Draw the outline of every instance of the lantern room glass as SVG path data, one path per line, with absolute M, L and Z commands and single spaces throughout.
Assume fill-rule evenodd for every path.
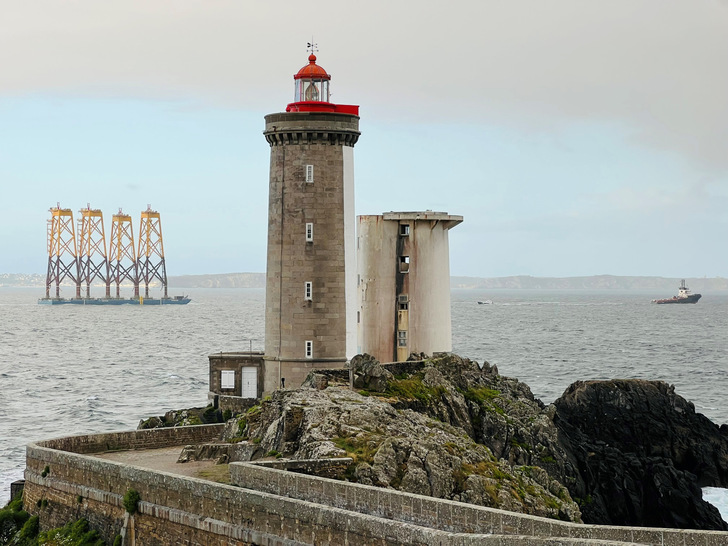
M 295 102 L 311 101 L 316 102 L 329 102 L 329 81 L 324 79 L 306 79 L 302 78 L 295 81 Z

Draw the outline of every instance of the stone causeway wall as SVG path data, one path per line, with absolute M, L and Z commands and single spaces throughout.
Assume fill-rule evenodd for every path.
M 308 501 L 314 503 L 422 527 L 444 530 L 459 536 L 464 534 L 501 536 L 502 544 L 509 544 L 508 538 L 514 538 L 519 543 L 525 537 L 530 537 L 526 543 L 537 537 L 547 538 L 555 544 L 583 543 L 588 544 L 626 544 L 677 545 L 699 545 L 708 546 L 728 544 L 728 532 L 589 525 L 576 524 L 430 497 L 281 470 L 253 463 L 230 463 L 231 481 L 240 487 Z M 460 542 L 448 542 L 442 544 L 460 544 Z
M 30 513 L 40 515 L 42 529 L 59 526 L 84 516 L 109 544 L 118 533 L 126 544 L 293 545 L 394 544 L 456 546 L 485 545 L 541 545 L 634 544 L 710 546 L 728 543 L 728 533 L 724 532 L 575 525 L 493 509 L 328 479 L 275 468 L 283 464 L 234 463 L 229 466 L 232 486 L 143 468 L 94 457 L 89 454 L 119 450 L 148 449 L 214 441 L 218 438 L 223 425 L 199 425 L 69 437 L 32 444 L 28 446 L 24 504 Z M 136 515 L 127 514 L 121 501 L 128 488 L 137 490 L 141 498 Z

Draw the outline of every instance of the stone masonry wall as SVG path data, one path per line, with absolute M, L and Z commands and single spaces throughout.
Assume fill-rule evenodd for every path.
M 138 544 L 164 545 L 171 544 L 234 544 L 238 545 L 319 544 L 324 545 L 357 544 L 408 544 L 424 546 L 436 540 L 441 544 L 501 544 L 476 535 L 468 536 L 466 541 L 453 542 L 452 534 L 369 516 L 363 516 L 339 509 L 182 476 L 148 470 L 84 455 L 59 451 L 31 444 L 28 448 L 25 503 L 30 512 L 41 515 L 42 528 L 59 526 L 78 517 L 86 517 L 108 543 L 119 533 L 124 537 L 124 544 L 132 544 L 131 535 Z M 122 504 L 123 494 L 130 487 L 140 492 L 139 512 L 132 517 L 126 516 Z M 46 477 L 41 476 L 45 467 L 50 469 Z M 46 500 L 46 506 L 37 507 L 40 500 Z
M 232 412 L 241 413 L 260 402 L 258 399 L 243 398 L 235 396 L 216 395 L 213 393 L 209 393 L 208 398 L 214 405 L 222 411 L 230 410 Z
M 280 379 L 284 377 L 286 387 L 298 387 L 311 370 L 341 366 L 346 362 L 346 275 L 345 234 L 347 221 L 353 223 L 354 218 L 347 218 L 345 207 L 345 146 L 353 146 L 359 134 L 357 116 L 326 113 L 294 112 L 267 115 L 265 135 L 271 147 L 269 195 L 265 339 L 266 370 L 264 392 L 270 392 L 280 386 Z M 313 182 L 306 182 L 306 165 L 313 165 Z M 313 225 L 313 240 L 306 241 L 306 223 Z M 305 285 L 312 282 L 311 299 L 305 299 Z M 312 356 L 306 357 L 306 341 L 313 343 Z
M 413 525 L 434 528 L 458 534 L 476 534 L 511 535 L 537 537 L 557 537 L 561 539 L 583 540 L 593 545 L 603 540 L 666 546 L 673 545 L 709 545 L 728 544 L 728 533 L 713 531 L 662 529 L 574 524 L 474 505 L 357 484 L 280 470 L 250 463 L 230 463 L 231 482 L 242 487 L 343 509 Z
M 121 500 L 129 487 L 137 488 L 134 481 L 123 475 L 123 465 L 87 456 L 81 454 L 128 449 L 146 449 L 213 441 L 218 438 L 224 425 L 214 425 L 166 428 L 66 437 L 27 446 L 24 495 L 24 508 L 32 514 L 40 516 L 42 529 L 53 528 L 82 517 L 86 518 L 94 528 L 100 531 L 108 543 L 124 529 L 125 513 Z
M 300 544 L 334 545 L 345 544 L 413 545 L 438 544 L 445 546 L 540 544 L 618 544 L 605 539 L 670 546 L 726 544 L 728 533 L 664 530 L 569 525 L 516 514 L 256 466 L 250 463 L 231 464 L 233 481 L 249 487 L 237 487 L 138 467 L 89 456 L 95 450 L 163 447 L 216 440 L 222 425 L 207 425 L 65 438 L 28 445 L 24 504 L 29 512 L 40 515 L 42 528 L 55 527 L 82 516 L 110 543 L 117 534 L 124 536 L 124 544 L 148 544 L 277 545 Z M 125 513 L 121 500 L 129 487 L 140 492 L 139 512 L 131 517 Z
M 197 443 L 213 441 L 220 437 L 225 424 L 207 425 L 176 427 L 167 427 L 151 429 L 71 436 L 40 442 L 37 445 L 57 450 L 80 454 L 122 450 L 134 450 L 160 448 Z

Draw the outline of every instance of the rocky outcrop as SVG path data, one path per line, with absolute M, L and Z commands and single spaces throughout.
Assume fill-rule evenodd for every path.
M 354 460 L 340 477 L 361 483 L 570 521 L 581 521 L 579 509 L 564 486 L 540 466 L 566 460 L 564 456 L 551 450 L 557 432 L 546 408 L 535 400 L 525 384 L 497 376 L 488 365 L 482 369 L 474 362 L 451 355 L 442 355 L 425 363 L 413 363 L 414 374 L 406 375 L 400 363 L 398 378 L 374 359 L 364 358 L 354 361 L 354 384 L 362 388 L 360 393 L 344 387 L 321 388 L 321 377 L 306 383 L 312 388 L 276 391 L 271 398 L 227 423 L 225 437 L 236 443 L 230 460 L 252 460 L 273 456 L 294 459 L 317 459 L 348 456 Z M 525 442 L 534 440 L 540 449 L 535 451 Z M 512 405 L 513 418 L 506 413 Z
M 390 381 L 394 379 L 393 374 L 387 370 L 372 356 L 367 354 L 354 356 L 349 364 L 353 375 L 353 384 L 354 388 L 377 392 L 384 392 L 387 388 Z
M 154 416 L 141 420 L 136 429 L 147 429 L 167 427 L 183 426 L 220 423 L 224 421 L 222 412 L 211 406 L 203 408 L 193 408 L 169 411 L 162 416 Z
M 700 486 L 728 487 L 728 426 L 719 427 L 702 415 L 696 413 L 693 405 L 675 393 L 674 388 L 665 383 L 636 380 L 574 382 L 555 403 L 556 410 L 554 418 L 561 442 L 574 459 L 577 469 L 576 479 L 568 485 L 572 495 L 578 499 L 586 522 L 608 524 L 728 530 L 717 509 L 702 500 Z
M 230 458 L 230 454 L 234 447 L 229 443 L 210 443 L 208 444 L 196 444 L 186 445 L 182 450 L 177 461 L 179 463 L 185 463 L 190 461 L 213 460 L 218 464 L 224 464 L 229 462 Z
M 386 390 L 397 397 L 390 402 L 397 409 L 411 409 L 464 430 L 475 442 L 487 446 L 498 460 L 502 459 L 513 465 L 539 466 L 565 485 L 575 473 L 574 461 L 559 443 L 558 431 L 553 422 L 554 407 L 547 407 L 532 395 L 529 386 L 515 379 L 499 375 L 497 369 L 486 362 L 481 367 L 477 362 L 451 354 L 442 354 L 430 359 L 422 371 L 405 379 L 392 381 Z
M 185 458 L 207 457 L 233 461 L 283 458 L 297 460 L 349 457 L 353 460 L 337 477 L 361 483 L 571 521 L 601 524 L 728 530 L 716 509 L 702 500 L 700 486 L 728 487 L 728 427 L 717 427 L 664 383 L 635 380 L 575 382 L 556 403 L 547 406 L 535 398 L 526 384 L 499 374 L 496 368 L 450 354 L 436 354 L 431 358 L 414 354 L 411 361 L 383 365 L 367 354 L 352 358 L 350 370 L 319 370 L 309 376 L 302 388 L 276 391 L 273 396 L 227 422 L 223 439 L 230 443 L 230 450 L 187 450 Z M 181 413 L 164 418 L 165 422 L 190 419 Z

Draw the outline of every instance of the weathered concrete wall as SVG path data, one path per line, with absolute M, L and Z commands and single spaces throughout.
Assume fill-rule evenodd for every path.
M 12 482 L 10 486 L 10 500 L 15 499 L 16 496 L 22 493 L 24 486 L 24 480 L 17 480 Z
M 29 512 L 40 515 L 42 528 L 57 526 L 83 516 L 110 542 L 119 533 L 129 545 L 133 534 L 137 544 L 285 545 L 290 544 L 338 545 L 343 544 L 415 545 L 438 544 L 442 546 L 556 544 L 570 545 L 642 543 L 646 544 L 711 546 L 728 543 L 728 533 L 571 525 L 507 512 L 316 477 L 244 463 L 231 464 L 233 481 L 247 487 L 238 487 L 136 467 L 87 455 L 92 452 L 129 447 L 150 448 L 214 441 L 223 425 L 167 428 L 65 438 L 28 445 L 24 504 Z M 129 518 L 122 505 L 123 495 L 130 487 L 140 493 L 139 513 Z
M 359 334 L 359 353 L 368 353 L 382 362 L 406 360 L 412 352 L 431 354 L 435 352 L 446 352 L 452 350 L 450 307 L 448 230 L 462 222 L 462 217 L 440 212 L 424 211 L 420 212 L 392 212 L 377 216 L 358 216 L 358 293 L 360 309 Z
M 322 477 L 328 477 L 335 478 L 341 475 L 353 461 L 353 459 L 346 457 L 334 458 L 299 460 L 280 459 L 261 461 L 250 463 L 260 467 L 282 470 L 289 472 L 294 472 Z
M 421 528 L 369 516 L 360 516 L 337 508 L 320 506 L 307 502 L 197 479 L 144 469 L 80 454 L 66 452 L 31 444 L 28 448 L 26 476 L 26 507 L 33 513 L 41 515 L 42 528 L 58 526 L 78 517 L 86 517 L 108 542 L 117 534 L 123 534 L 128 545 L 133 534 L 138 544 L 276 544 L 402 544 L 425 545 L 435 539 L 447 539 L 448 533 Z M 123 495 L 129 487 L 140 492 L 139 512 L 131 518 L 126 516 L 122 504 Z M 80 445 L 85 448 L 89 443 L 78 444 L 77 438 L 72 442 L 58 442 L 62 445 Z M 37 507 L 43 499 L 47 502 L 43 508 Z M 41 475 L 48 466 L 48 475 Z M 442 545 L 453 543 L 445 540 Z M 470 541 L 461 544 L 476 544 Z
M 395 360 L 395 329 L 397 304 L 396 299 L 397 288 L 395 283 L 397 263 L 396 243 L 398 223 L 385 221 L 381 215 L 360 216 L 357 219 L 358 248 L 357 252 L 358 300 L 360 314 L 358 324 L 358 353 L 369 353 L 381 362 L 389 362 Z

